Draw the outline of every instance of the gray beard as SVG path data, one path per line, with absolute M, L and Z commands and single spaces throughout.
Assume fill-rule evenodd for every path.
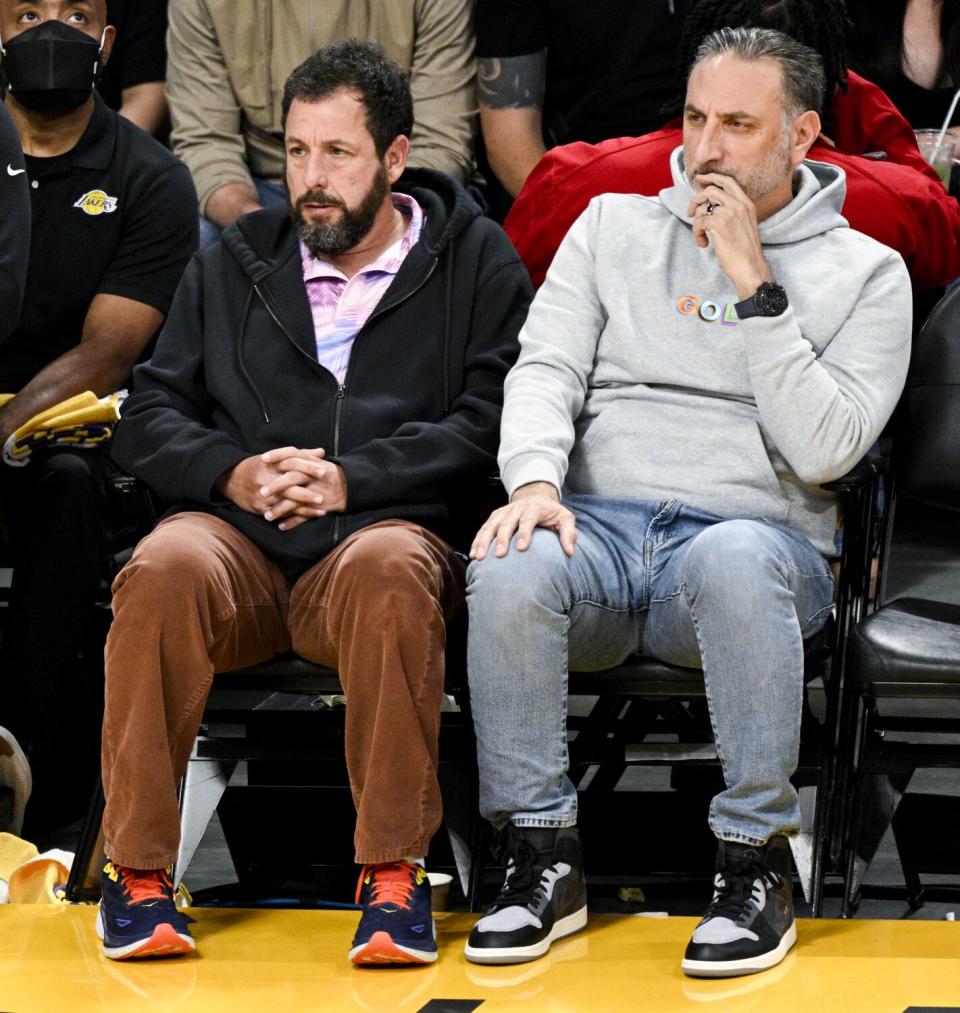
M 356 208 L 350 209 L 341 202 L 335 204 L 341 211 L 341 219 L 335 224 L 312 224 L 304 218 L 302 207 L 307 201 L 320 199 L 321 195 L 315 192 L 304 193 L 291 208 L 291 215 L 297 235 L 314 257 L 336 256 L 353 248 L 369 233 L 385 197 L 389 191 L 389 183 L 385 169 L 380 166 L 370 187 Z
M 695 166 L 688 170 L 688 178 L 694 187 L 694 177 L 699 174 L 714 173 L 731 177 L 739 184 L 749 198 L 754 201 L 770 192 L 780 185 L 787 176 L 792 174 L 792 168 L 789 157 L 789 145 L 785 142 L 780 148 L 771 152 L 750 170 L 737 172 L 716 163 L 708 163 L 702 166 Z

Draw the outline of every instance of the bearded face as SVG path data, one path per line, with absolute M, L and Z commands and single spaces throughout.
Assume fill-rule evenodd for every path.
M 336 256 L 354 247 L 370 232 L 377 214 L 390 190 L 390 185 L 385 168 L 381 164 L 375 172 L 372 182 L 357 204 L 351 207 L 341 198 L 334 194 L 319 190 L 311 190 L 301 194 L 291 206 L 291 215 L 297 236 L 316 258 Z
M 719 160 L 714 160 L 686 167 L 687 176 L 695 190 L 701 188 L 695 181 L 696 176 L 714 173 L 730 177 L 737 182 L 749 198 L 755 201 L 776 189 L 793 170 L 790 155 L 789 140 L 785 132 L 779 146 L 756 157 L 752 162 L 735 166 Z

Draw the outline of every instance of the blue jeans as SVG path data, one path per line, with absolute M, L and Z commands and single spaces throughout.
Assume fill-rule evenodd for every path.
M 287 190 L 282 185 L 264 178 L 254 177 L 253 181 L 260 201 L 264 208 L 288 202 Z M 201 216 L 199 224 L 199 248 L 202 249 L 219 240 L 222 231 L 221 227 L 205 217 Z
M 712 800 L 708 823 L 718 838 L 760 845 L 773 835 L 799 829 L 799 797 L 790 782 L 798 757 L 803 687 L 803 640 L 821 628 L 831 612 L 834 584 L 827 562 L 805 539 L 783 527 L 761 520 L 728 520 L 673 501 L 657 503 L 572 494 L 563 501 L 576 515 L 578 536 L 574 557 L 566 557 L 554 532 L 538 528 L 528 549 L 472 563 L 468 572 L 469 639 L 468 658 L 471 699 L 478 743 L 481 813 L 495 825 L 562 827 L 576 824 L 577 793 L 567 774 L 567 672 L 609 669 L 636 652 L 687 667 L 703 667 L 713 733 L 727 788 Z

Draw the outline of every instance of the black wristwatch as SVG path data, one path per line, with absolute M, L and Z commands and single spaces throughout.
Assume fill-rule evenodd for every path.
M 734 305 L 738 319 L 742 320 L 748 318 L 758 316 L 770 317 L 782 315 L 789 305 L 787 295 L 783 287 L 773 282 L 763 282 L 754 295 Z

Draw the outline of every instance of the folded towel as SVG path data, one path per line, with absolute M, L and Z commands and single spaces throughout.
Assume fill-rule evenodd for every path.
M 0 903 L 48 904 L 61 902 L 64 898 L 64 887 L 68 878 L 74 857 L 73 853 L 55 849 L 39 854 L 35 845 L 8 833 L 0 833 Z
M 90 391 L 86 391 L 57 404 L 39 413 L 15 431 L 6 441 L 3 448 L 3 462 L 14 467 L 22 467 L 29 463 L 32 451 L 37 448 L 64 446 L 86 449 L 95 447 L 112 437 L 116 423 L 120 416 L 120 406 L 127 392 L 122 390 L 100 398 Z M 0 406 L 16 395 L 0 395 Z

